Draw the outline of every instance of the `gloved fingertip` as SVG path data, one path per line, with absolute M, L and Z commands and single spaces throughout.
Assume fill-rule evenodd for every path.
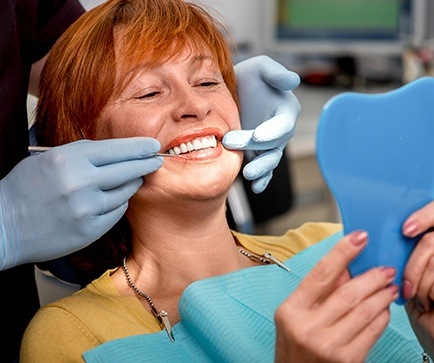
M 301 83 L 301 79 L 299 75 L 299 74 L 296 73 L 292 71 L 288 71 L 290 72 L 289 77 L 290 79 L 290 83 L 292 84 L 293 89 L 297 88 L 300 84 Z
M 143 185 L 144 181 L 142 177 L 134 179 L 131 183 L 131 187 L 134 191 L 133 194 Z
M 254 180 L 265 177 L 266 175 L 277 167 L 283 155 L 283 151 L 279 148 L 275 148 L 263 152 L 257 156 L 244 167 L 243 172 L 244 177 L 248 180 Z
M 246 180 L 250 180 L 251 181 L 256 179 L 260 176 L 258 172 L 257 168 L 251 168 L 249 163 L 243 169 L 243 175 Z
M 129 201 L 127 201 L 121 205 L 120 208 L 119 208 L 121 212 L 120 211 L 121 216 L 123 216 L 127 210 L 128 209 Z
M 267 185 L 262 184 L 260 185 L 257 183 L 252 183 L 251 187 L 252 191 L 256 194 L 258 194 L 262 193 L 265 189 Z
M 288 69 L 281 64 L 269 58 L 262 61 L 262 74 L 266 82 L 271 86 L 282 91 L 291 91 L 298 87 L 301 81 L 300 76 L 296 73 Z
M 146 143 L 149 143 L 149 145 L 153 145 L 152 146 L 160 148 L 161 146 L 160 142 L 156 139 L 152 137 L 144 137 L 146 141 Z
M 254 130 L 236 130 L 234 131 L 230 131 L 224 135 L 223 139 L 222 140 L 222 144 L 225 148 L 230 149 L 239 149 L 247 147 L 252 137 L 253 131 Z
M 155 158 L 157 162 L 155 166 L 155 170 L 157 170 L 162 167 L 162 166 L 164 163 L 164 158 L 160 156 L 159 157 L 155 157 Z
M 269 173 L 260 178 L 253 181 L 251 187 L 252 191 L 256 194 L 260 194 L 261 193 L 265 190 L 272 178 L 272 172 L 269 172 Z
M 137 144 L 136 144 L 139 149 L 140 154 L 137 156 L 141 159 L 145 159 L 155 155 L 155 154 L 159 152 L 161 145 L 159 141 L 153 138 L 149 137 L 137 137 L 136 140 Z
M 157 156 L 155 157 L 153 157 L 146 159 L 146 167 L 144 173 L 144 175 L 146 175 L 156 171 L 161 168 L 164 162 L 163 157 Z

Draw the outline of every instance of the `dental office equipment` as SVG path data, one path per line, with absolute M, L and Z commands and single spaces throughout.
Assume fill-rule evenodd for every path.
M 49 150 L 53 147 L 43 146 L 29 146 L 28 149 L 29 152 L 44 152 Z M 182 155 L 170 154 L 162 153 L 158 153 L 154 155 L 156 156 L 167 157 L 182 157 Z

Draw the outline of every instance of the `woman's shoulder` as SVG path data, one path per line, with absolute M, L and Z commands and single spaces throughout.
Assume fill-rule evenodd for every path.
M 89 317 L 94 315 L 94 310 L 98 315 L 98 309 L 94 309 L 101 297 L 91 292 L 88 285 L 87 287 L 74 293 L 71 295 L 44 305 L 39 309 L 28 325 L 25 332 L 22 340 L 20 356 L 23 362 L 38 361 L 81 361 L 81 353 L 100 344 L 100 340 L 92 329 L 89 324 Z
M 39 309 L 32 320 L 32 324 L 43 327 L 48 324 L 61 324 L 75 320 L 80 321 L 82 316 L 90 316 L 90 313 L 99 311 L 98 307 L 110 304 L 108 296 L 113 296 L 115 290 L 110 277 L 109 271 L 108 271 L 85 287 L 70 295 L 46 304 Z
M 23 356 L 33 357 L 33 352 L 38 351 L 39 361 L 61 361 L 70 360 L 77 356 L 81 357 L 81 353 L 104 342 L 127 336 L 158 331 L 159 327 L 154 318 L 148 319 L 146 312 L 140 302 L 133 296 L 121 296 L 112 281 L 110 275 L 113 270 L 108 271 L 85 287 L 71 295 L 45 305 L 40 308 L 27 327 L 23 340 L 22 349 Z
M 138 299 L 134 295 L 124 296 L 120 294 L 112 280 L 111 275 L 117 269 L 112 269 L 107 271 L 102 275 L 87 285 L 87 286 L 71 295 L 47 304 L 40 308 L 36 315 L 33 319 L 43 327 L 45 321 L 65 321 L 72 322 L 77 328 L 79 325 L 81 330 L 86 330 L 96 332 L 102 336 L 110 336 L 116 333 L 116 329 L 127 334 L 131 331 L 137 332 L 136 329 L 142 332 L 155 329 L 155 318 L 150 314 L 146 314 L 146 311 Z M 148 320 L 154 322 L 148 327 Z M 151 319 L 147 319 L 149 315 Z

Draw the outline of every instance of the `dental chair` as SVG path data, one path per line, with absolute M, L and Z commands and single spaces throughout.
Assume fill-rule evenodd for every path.
M 256 194 L 252 191 L 250 186 L 251 182 L 247 180 L 240 174 L 229 192 L 228 199 L 228 220 L 231 228 L 241 233 L 254 234 L 257 226 L 265 223 L 291 210 L 294 205 L 295 196 L 290 166 L 290 162 L 284 148 L 282 157 L 279 164 L 273 171 L 273 177 L 266 188 L 262 193 Z M 243 167 L 248 162 L 244 161 Z

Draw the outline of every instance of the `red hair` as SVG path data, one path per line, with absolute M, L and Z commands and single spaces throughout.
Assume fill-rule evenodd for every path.
M 107 0 L 106 2 L 82 15 L 63 35 L 53 47 L 43 70 L 39 89 L 40 93 L 36 116 L 36 129 L 38 142 L 44 145 L 55 146 L 82 139 L 93 139 L 95 125 L 108 102 L 119 94 L 143 66 L 154 66 L 171 59 L 187 46 L 195 53 L 202 54 L 210 52 L 219 69 L 228 88 L 237 103 L 236 83 L 230 48 L 223 25 L 197 5 L 180 0 Z M 107 269 L 119 266 L 122 262 L 122 258 L 131 251 L 131 236 L 128 220 L 124 216 L 109 232 L 88 247 L 69 256 L 80 277 L 80 281 L 74 281 L 83 285 L 97 277 Z
M 36 116 L 38 142 L 54 146 L 86 138 L 92 140 L 95 123 L 111 97 L 117 96 L 134 77 L 146 58 L 146 66 L 158 65 L 177 55 L 187 44 L 193 52 L 202 53 L 210 51 L 221 72 L 226 84 L 237 103 L 236 82 L 227 34 L 224 26 L 199 6 L 182 0 L 109 0 L 85 13 L 65 32 L 52 49 L 41 76 L 40 93 Z M 121 29 L 122 44 L 116 44 L 122 50 L 115 53 L 115 40 L 120 39 L 114 36 L 115 29 Z

